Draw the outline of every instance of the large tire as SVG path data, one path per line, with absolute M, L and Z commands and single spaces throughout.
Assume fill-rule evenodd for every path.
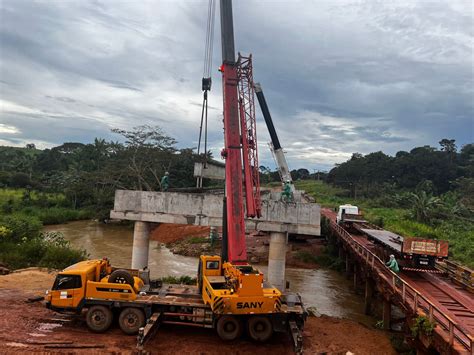
M 113 319 L 113 315 L 110 309 L 104 306 L 100 305 L 94 305 L 88 309 L 86 316 L 86 320 L 88 328 L 91 330 L 98 333 L 105 332 L 109 328 L 111 324 Z
M 126 270 L 123 269 L 119 269 L 112 272 L 109 277 L 108 282 L 112 283 L 127 284 L 128 284 L 133 287 L 134 283 L 134 279 L 132 275 Z
M 262 316 L 253 316 L 249 318 L 247 325 L 248 332 L 251 338 L 256 341 L 263 342 L 267 341 L 271 337 L 273 333 L 273 329 L 272 324 L 268 317 Z
M 142 310 L 137 308 L 129 307 L 122 310 L 119 317 L 119 325 L 122 331 L 128 335 L 137 334 L 140 327 L 143 327 L 145 324 L 145 316 Z
M 240 337 L 242 333 L 242 324 L 241 320 L 236 317 L 232 316 L 222 316 L 217 322 L 217 333 L 221 339 L 227 341 L 231 341 L 236 339 Z

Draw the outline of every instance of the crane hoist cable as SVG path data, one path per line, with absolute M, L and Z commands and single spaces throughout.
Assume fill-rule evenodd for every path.
M 203 126 L 204 124 L 204 166 L 207 162 L 207 136 L 208 114 L 208 91 L 210 91 L 212 82 L 211 76 L 214 34 L 215 10 L 215 0 L 209 0 L 206 29 L 206 37 L 204 61 L 204 66 L 202 82 L 203 99 L 201 117 L 197 154 L 200 155 L 201 142 Z

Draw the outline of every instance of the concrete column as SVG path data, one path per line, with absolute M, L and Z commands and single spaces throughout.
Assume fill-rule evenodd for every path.
M 383 299 L 383 326 L 384 330 L 390 330 L 391 328 L 391 302 L 385 299 Z
M 149 241 L 149 231 L 150 233 L 149 223 L 146 222 L 136 221 L 134 225 L 133 243 L 132 256 L 131 268 L 136 269 L 142 269 L 148 265 Z
M 269 257 L 268 268 L 268 282 L 281 291 L 285 291 L 286 286 L 285 281 L 286 252 L 287 238 L 287 233 L 275 232 L 271 232 L 270 237 Z
M 371 309 L 371 304 L 373 299 L 373 295 L 374 287 L 373 281 L 370 277 L 366 279 L 365 287 L 365 291 L 364 308 L 364 313 L 369 316 Z

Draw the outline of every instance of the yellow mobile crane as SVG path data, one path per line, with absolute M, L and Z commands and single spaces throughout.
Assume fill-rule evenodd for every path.
M 138 346 L 142 347 L 155 331 L 159 324 L 178 324 L 216 329 L 219 336 L 225 340 L 238 339 L 245 328 L 253 340 L 266 341 L 276 332 L 288 332 L 292 336 L 296 352 L 300 352 L 302 348 L 301 332 L 307 315 L 299 294 L 283 293 L 264 281 L 264 275 L 247 262 L 245 239 L 243 186 L 245 186 L 246 210 L 247 216 L 260 218 L 261 208 L 259 185 L 255 114 L 253 103 L 254 88 L 251 57 L 240 56 L 235 61 L 231 0 L 220 0 L 223 63 L 221 67 L 224 97 L 224 127 L 225 147 L 222 154 L 226 161 L 226 183 L 224 203 L 224 220 L 222 256 L 200 256 L 196 286 L 163 285 L 160 281 L 151 280 L 147 270 L 129 270 L 113 268 L 107 259 L 84 261 L 71 266 L 59 273 L 46 298 L 47 307 L 60 312 L 80 312 L 85 308 L 87 325 L 92 331 L 105 332 L 111 325 L 114 311 L 119 313 L 119 326 L 127 334 L 139 333 Z M 210 86 L 210 78 L 203 78 L 203 89 Z

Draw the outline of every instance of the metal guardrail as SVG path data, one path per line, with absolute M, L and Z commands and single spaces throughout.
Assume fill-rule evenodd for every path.
M 446 261 L 436 263 L 436 268 L 441 271 L 445 272 L 451 280 L 460 285 L 466 288 L 470 292 L 474 293 L 474 271 L 468 268 L 449 260 L 444 260 Z
M 447 315 L 417 290 L 402 279 L 398 275 L 387 268 L 381 259 L 356 240 L 344 229 L 333 221 L 330 221 L 330 225 L 337 231 L 340 236 L 359 256 L 373 270 L 378 273 L 381 278 L 392 287 L 392 289 L 400 295 L 404 304 L 411 308 L 415 314 L 422 314 L 428 316 L 430 321 L 435 322 L 449 335 L 449 343 L 452 348 L 455 340 L 470 353 L 474 354 L 474 339 L 469 332 Z

